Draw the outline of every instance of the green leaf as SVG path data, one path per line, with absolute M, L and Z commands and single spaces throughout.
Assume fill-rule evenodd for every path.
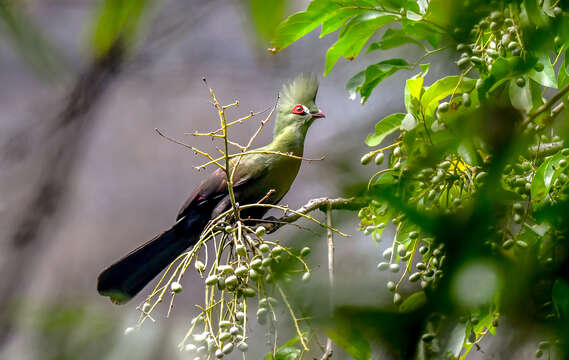
M 534 68 L 528 73 L 529 77 L 534 80 L 538 83 L 544 86 L 552 88 L 558 88 L 558 85 L 554 70 L 549 58 L 547 55 L 542 55 L 538 62 L 544 65 L 544 69 L 540 72 L 537 72 Z
M 376 146 L 380 144 L 387 136 L 396 131 L 400 128 L 402 121 L 406 114 L 401 113 L 395 113 L 397 114 L 392 114 L 386 117 L 377 123 L 375 127 L 375 133 L 369 134 L 365 141 L 368 146 Z
M 550 199 L 549 194 L 553 184 L 559 176 L 566 168 L 559 165 L 559 162 L 563 159 L 567 159 L 560 151 L 544 161 L 536 172 L 531 184 L 531 194 L 532 204 L 534 211 L 540 210 L 543 205 Z
M 407 111 L 412 114 L 416 114 L 418 110 L 423 89 L 424 78 L 428 72 L 429 67 L 427 63 L 424 69 L 421 64 L 422 72 L 414 76 L 406 81 L 405 94 L 404 93 L 405 102 L 405 106 Z
M 92 39 L 91 44 L 96 55 L 99 56 L 106 54 L 111 48 L 120 36 L 124 44 L 128 44 L 132 43 L 139 30 L 142 20 L 147 11 L 152 0 L 133 0 L 129 1 L 117 0 L 105 0 L 101 5 L 96 14 L 97 20 L 91 35 Z
M 465 77 L 461 78 L 460 76 L 448 76 L 437 81 L 432 85 L 426 89 L 421 99 L 422 108 L 426 110 L 451 94 L 460 94 L 471 91 L 475 88 L 476 80 Z
M 371 359 L 371 349 L 369 343 L 361 333 L 356 329 L 346 324 L 338 326 L 334 329 L 330 329 L 326 331 L 326 335 L 335 343 L 356 360 L 367 360 Z
M 296 360 L 300 358 L 301 351 L 302 350 L 295 347 L 289 346 L 283 346 L 279 347 L 276 353 L 275 360 Z
M 450 333 L 443 341 L 442 354 L 452 354 L 454 359 L 458 357 L 462 349 L 464 342 L 466 338 L 466 334 L 467 322 L 459 322 L 453 329 Z
M 512 106 L 518 110 L 528 112 L 533 108 L 533 104 L 531 91 L 529 82 L 525 76 L 524 78 L 526 82 L 523 87 L 519 87 L 516 82 L 516 79 L 511 79 L 509 83 L 509 95 Z
M 466 137 L 459 145 L 457 149 L 458 153 L 467 164 L 471 166 L 476 166 L 480 165 L 481 161 L 480 156 L 476 150 L 472 140 Z
M 358 73 L 348 80 L 348 81 L 346 85 L 346 89 L 351 100 L 355 100 L 358 91 L 361 86 L 364 82 L 365 78 L 365 70 Z
M 416 311 L 424 305 L 425 305 L 427 299 L 425 294 L 424 291 L 420 291 L 414 293 L 407 298 L 401 305 L 399 309 L 400 312 L 405 313 Z
M 353 17 L 360 14 L 367 10 L 356 8 L 340 8 L 331 15 L 327 17 L 322 23 L 322 27 L 320 37 L 321 38 L 328 34 L 333 32 L 337 30 L 346 22 Z
M 328 75 L 340 57 L 351 60 L 357 57 L 369 39 L 377 30 L 399 18 L 398 16 L 392 15 L 387 15 L 378 11 L 371 11 L 354 18 L 344 27 L 345 31 L 340 33 L 339 40 L 330 47 L 327 52 L 325 70 L 324 75 Z
M 481 100 L 505 82 L 515 77 L 526 74 L 528 72 L 534 67 L 537 62 L 537 58 L 531 58 L 525 61 L 520 57 L 515 56 L 506 58 L 500 57 L 494 61 L 490 74 L 483 80 L 482 85 L 478 88 L 479 94 Z
M 310 3 L 305 11 L 298 12 L 290 16 L 277 26 L 272 42 L 273 50 L 278 51 L 282 50 L 314 29 L 325 21 L 329 17 L 333 16 L 336 11 L 343 7 L 339 4 L 326 0 L 315 0 Z
M 409 64 L 403 59 L 390 59 L 367 67 L 365 71 L 365 78 L 364 83 L 360 86 L 359 91 L 362 99 L 362 103 L 365 103 L 368 99 L 375 87 L 388 77 L 392 75 L 400 69 L 404 69 L 408 67 Z
M 545 24 L 545 19 L 544 19 L 542 11 L 539 5 L 538 0 L 524 0 L 524 5 L 528 16 L 532 23 L 538 27 Z
M 569 313 L 569 286 L 566 281 L 561 279 L 557 279 L 554 283 L 552 290 L 552 299 L 556 309 L 562 319 L 567 320 Z
M 418 40 L 406 34 L 404 30 L 400 29 L 396 30 L 392 29 L 388 29 L 384 34 L 380 42 L 374 42 L 368 47 L 367 52 L 378 50 L 386 50 L 398 47 L 407 44 L 414 44 L 419 46 L 425 50 L 427 50 L 425 46 Z

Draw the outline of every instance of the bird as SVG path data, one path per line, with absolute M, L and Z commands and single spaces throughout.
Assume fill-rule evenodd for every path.
M 298 173 L 302 160 L 305 139 L 308 129 L 316 119 L 325 117 L 324 113 L 318 108 L 315 102 L 319 84 L 317 77 L 312 73 L 303 73 L 283 85 L 279 95 L 272 141 L 267 145 L 254 150 L 253 153 L 243 155 L 235 170 L 233 181 L 233 186 L 235 201 L 240 204 L 253 204 L 260 201 L 271 204 L 277 204 L 289 190 Z M 182 253 L 199 241 L 201 233 L 209 222 L 232 207 L 228 189 L 225 171 L 219 168 L 202 181 L 198 187 L 193 191 L 179 211 L 173 226 L 137 248 L 101 272 L 98 278 L 97 289 L 101 295 L 108 296 L 113 303 L 124 304 L 136 295 Z M 254 207 L 240 211 L 240 218 L 261 219 L 269 208 L 265 207 Z M 275 152 L 295 155 L 294 157 L 280 155 Z

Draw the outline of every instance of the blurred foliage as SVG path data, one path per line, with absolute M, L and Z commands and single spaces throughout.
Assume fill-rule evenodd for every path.
M 0 2 L 0 35 L 8 39 L 11 44 L 28 65 L 42 76 L 49 78 L 53 78 L 59 75 L 62 70 L 62 59 L 61 55 L 47 40 L 35 25 L 27 17 L 19 3 L 5 0 Z
M 285 11 L 289 4 L 289 0 L 273 0 L 269 1 L 263 0 L 247 0 L 248 8 L 253 26 L 257 34 L 265 41 L 270 39 L 274 36 L 276 28 L 283 19 L 285 15 Z
M 127 1 L 119 0 L 101 0 L 98 9 L 94 14 L 94 26 L 91 36 L 91 42 L 92 49 L 96 56 L 101 56 L 105 54 L 112 48 L 116 41 L 120 41 L 125 45 L 131 45 L 140 31 L 144 18 L 151 6 L 153 0 L 131 0 Z
M 82 305 L 59 303 L 44 304 L 40 307 L 30 306 L 17 312 L 25 315 L 22 320 L 25 326 L 35 330 L 34 334 L 36 343 L 35 351 L 39 351 L 38 358 L 49 360 L 61 360 L 82 358 L 83 359 L 100 359 L 105 357 L 106 353 L 111 351 L 117 339 L 118 324 L 114 318 L 102 315 L 101 311 Z
M 387 309 L 337 309 L 337 327 L 349 322 L 357 331 L 332 339 L 356 358 L 370 359 L 372 355 L 355 355 L 350 349 L 353 343 L 382 339 L 391 345 L 400 358 L 435 359 L 463 359 L 488 335 L 499 331 L 500 316 L 504 316 L 528 328 L 539 326 L 548 337 L 536 347 L 535 357 L 564 358 L 569 342 L 567 335 L 568 272 L 567 241 L 569 234 L 566 216 L 569 205 L 569 145 L 566 138 L 566 128 L 569 85 L 569 7 L 566 2 L 550 0 L 497 1 L 403 0 L 312 0 L 305 11 L 293 14 L 280 24 L 273 39 L 271 52 L 280 51 L 321 25 L 321 37 L 338 31 L 338 39 L 327 51 L 324 75 L 328 75 L 341 57 L 350 60 L 360 55 L 367 44 L 366 57 L 381 58 L 378 62 L 358 72 L 346 84 L 349 98 L 361 97 L 361 102 L 371 101 L 374 89 L 390 76 L 402 70 L 415 72 L 407 81 L 404 94 L 405 112 L 390 115 L 381 120 L 365 141 L 368 146 L 377 147 L 397 133 L 396 141 L 363 154 L 362 165 L 373 163 L 381 167 L 359 194 L 370 202 L 360 210 L 361 230 L 377 241 L 391 242 L 377 269 L 394 273 L 384 287 L 392 294 L 397 313 Z M 439 78 L 427 85 L 428 58 L 441 51 L 455 57 L 455 75 Z M 382 51 L 404 46 L 420 47 L 425 52 L 417 59 L 381 59 Z M 382 233 L 387 226 L 394 226 L 395 238 L 382 240 Z M 381 39 L 368 45 L 368 40 L 385 26 Z M 363 334 L 356 340 L 347 340 L 355 333 Z

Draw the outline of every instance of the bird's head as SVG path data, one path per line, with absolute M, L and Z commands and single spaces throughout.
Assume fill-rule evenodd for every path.
M 324 113 L 316 106 L 315 101 L 318 89 L 318 80 L 315 74 L 311 73 L 303 73 L 288 83 L 284 85 L 281 91 L 275 128 L 275 135 L 280 133 L 283 130 L 291 126 L 300 131 L 306 131 L 310 125 L 315 119 L 325 117 Z

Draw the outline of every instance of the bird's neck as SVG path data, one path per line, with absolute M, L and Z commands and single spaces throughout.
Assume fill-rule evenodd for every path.
M 270 150 L 274 151 L 278 151 L 288 153 L 292 153 L 296 156 L 302 156 L 303 154 L 304 142 L 307 129 L 302 129 L 290 126 L 280 130 L 276 135 L 275 133 L 273 140 L 267 147 Z

